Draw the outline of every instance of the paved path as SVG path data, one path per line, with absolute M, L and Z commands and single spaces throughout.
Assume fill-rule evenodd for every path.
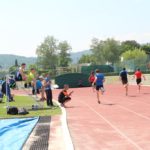
M 102 104 L 98 104 L 96 98 L 96 93 L 90 88 L 86 88 L 74 89 L 74 92 L 72 96 L 72 101 L 68 104 L 69 108 L 66 108 L 67 114 L 67 120 L 70 132 L 75 149 L 76 150 L 137 150 L 150 150 L 150 87 L 143 87 L 141 93 L 139 94 L 136 86 L 129 86 L 129 96 L 125 96 L 124 90 L 121 85 L 107 85 L 105 94 L 101 98 Z M 54 98 L 56 98 L 60 90 L 54 90 Z

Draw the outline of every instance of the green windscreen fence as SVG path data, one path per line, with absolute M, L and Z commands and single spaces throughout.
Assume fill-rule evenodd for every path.
M 70 73 L 66 74 L 60 75 L 55 78 L 55 83 L 60 87 L 58 88 L 63 88 L 64 84 L 68 84 L 70 88 L 85 87 L 91 86 L 90 85 L 88 81 L 89 75 L 81 73 Z
M 85 74 L 88 74 L 89 75 L 91 71 L 96 71 L 94 70 L 99 69 L 101 72 L 106 73 L 110 72 L 114 72 L 114 70 L 112 66 L 108 65 L 94 65 L 90 66 L 82 66 L 81 68 L 81 72 Z

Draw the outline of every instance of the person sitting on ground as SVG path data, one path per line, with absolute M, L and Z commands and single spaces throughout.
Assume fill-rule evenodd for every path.
M 63 90 L 59 93 L 58 100 L 59 104 L 60 103 L 62 107 L 67 107 L 65 104 L 71 100 L 71 97 L 70 97 L 73 92 L 72 90 L 70 93 L 67 92 L 69 88 L 69 85 L 67 84 L 65 84 Z

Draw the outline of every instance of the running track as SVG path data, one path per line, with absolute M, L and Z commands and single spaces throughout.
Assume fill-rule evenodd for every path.
M 108 85 L 105 87 L 106 91 L 101 97 L 102 104 L 98 104 L 96 97 L 96 92 L 93 92 L 91 88 L 78 88 L 74 89 L 73 88 L 74 92 L 72 96 L 72 101 L 68 104 L 69 108 L 66 108 L 67 114 L 67 119 L 68 125 L 72 140 L 75 150 L 136 150 L 150 150 L 150 87 L 142 87 L 142 90 L 140 94 L 137 91 L 137 87 L 129 85 L 129 96 L 125 96 L 124 88 L 120 85 Z M 54 90 L 53 93 L 56 100 L 60 90 Z

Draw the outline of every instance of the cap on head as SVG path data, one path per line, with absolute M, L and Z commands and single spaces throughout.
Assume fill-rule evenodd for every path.
M 39 79 L 43 79 L 45 78 L 41 75 L 40 77 L 39 75 Z

